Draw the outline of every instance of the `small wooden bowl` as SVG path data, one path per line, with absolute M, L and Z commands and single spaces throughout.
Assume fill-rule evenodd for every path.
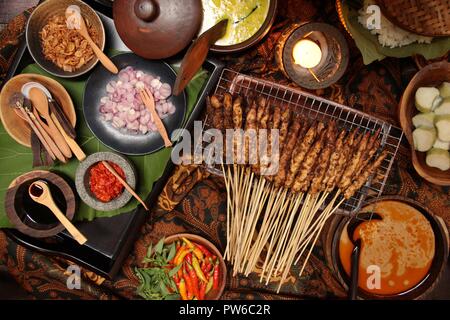
M 22 87 L 25 83 L 34 81 L 42 84 L 50 91 L 54 99 L 58 101 L 69 120 L 74 127 L 76 123 L 76 114 L 74 106 L 69 94 L 67 92 L 63 86 L 53 79 L 41 75 L 33 74 L 22 74 L 14 77 L 7 82 L 0 93 L 0 118 L 6 130 L 11 137 L 19 143 L 27 147 L 31 147 L 31 129 L 27 122 L 19 117 L 18 117 L 10 103 L 11 97 L 16 93 L 20 93 Z
M 219 279 L 219 289 L 215 290 L 213 289 L 206 295 L 205 299 L 210 300 L 219 300 L 225 288 L 226 282 L 227 271 L 225 263 L 221 253 L 211 242 L 200 236 L 194 234 L 180 233 L 182 234 L 177 234 L 169 236 L 165 240 L 165 244 L 169 244 L 175 241 L 180 240 L 184 237 L 189 240 L 204 246 L 207 249 L 213 254 L 217 256 L 219 260 L 219 264 L 221 273 L 220 272 L 221 277 Z
M 29 197 L 28 192 L 29 185 L 36 180 L 43 180 L 48 183 L 54 199 L 59 208 L 65 213 L 67 218 L 71 220 L 74 216 L 76 208 L 76 200 L 75 195 L 69 184 L 61 177 L 54 173 L 48 171 L 36 170 L 24 174 L 13 180 L 8 188 L 5 198 L 5 210 L 8 218 L 15 228 L 21 232 L 32 237 L 40 238 L 53 236 L 64 230 L 64 227 L 46 207 L 36 203 Z
M 39 33 L 46 24 L 49 19 L 55 15 L 65 15 L 66 8 L 70 5 L 76 5 L 80 7 L 81 13 L 85 20 L 88 20 L 97 31 L 99 35 L 99 43 L 98 47 L 103 51 L 105 46 L 105 31 L 101 20 L 97 13 L 90 6 L 83 2 L 78 0 L 47 0 L 38 6 L 29 17 L 26 29 L 26 42 L 31 55 L 38 65 L 51 74 L 56 76 L 65 78 L 76 77 L 86 73 L 92 69 L 99 61 L 96 56 L 83 66 L 75 71 L 71 72 L 68 72 L 59 67 L 51 61 L 46 59 L 43 54 L 40 37 Z
M 426 152 L 417 152 L 414 148 L 412 133 L 414 129 L 412 122 L 412 118 L 419 113 L 415 106 L 415 93 L 419 87 L 428 86 L 438 86 L 445 81 L 450 82 L 450 63 L 444 61 L 430 64 L 419 71 L 411 80 L 404 92 L 401 99 L 398 110 L 398 115 L 400 124 L 411 147 L 412 161 L 415 169 L 421 177 L 434 184 L 445 186 L 450 186 L 450 170 L 442 171 L 436 168 L 433 168 L 426 165 Z

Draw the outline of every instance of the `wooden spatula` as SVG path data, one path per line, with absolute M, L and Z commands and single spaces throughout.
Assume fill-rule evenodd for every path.
M 176 79 L 173 91 L 174 95 L 179 95 L 184 89 L 203 64 L 206 58 L 210 48 L 217 40 L 224 36 L 228 23 L 228 19 L 226 19 L 221 21 L 213 27 L 209 29 L 198 37 L 192 44 L 188 50 L 182 61 L 181 66 Z

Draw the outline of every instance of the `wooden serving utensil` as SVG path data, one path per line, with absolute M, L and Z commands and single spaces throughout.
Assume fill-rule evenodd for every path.
M 178 95 L 181 93 L 204 63 L 211 46 L 225 34 L 228 23 L 228 19 L 226 19 L 221 21 L 198 37 L 191 45 L 184 57 L 174 85 L 174 95 Z
M 121 177 L 107 161 L 102 161 L 102 163 L 115 177 L 125 188 L 125 189 L 133 195 L 143 206 L 146 211 L 149 211 L 149 209 L 145 203 L 137 194 L 125 180 Z
M 27 113 L 34 123 L 39 131 L 42 135 L 44 139 L 48 144 L 53 153 L 59 161 L 60 161 L 66 164 L 67 160 L 60 150 L 51 136 L 45 128 L 45 123 L 41 119 L 36 109 L 32 105 L 30 99 L 24 99 L 24 107 Z
M 348 236 L 354 247 L 351 256 L 351 272 L 349 290 L 349 300 L 356 300 L 358 295 L 359 271 L 359 262 L 361 247 L 361 238 L 355 239 L 354 236 L 356 229 L 363 223 L 368 222 L 372 220 L 382 220 L 382 217 L 378 214 L 374 212 L 368 212 L 359 214 L 348 223 L 347 228 L 347 232 Z
M 165 147 L 171 147 L 172 143 L 165 128 L 163 123 L 158 114 L 156 110 L 154 99 L 152 94 L 148 89 L 144 87 L 143 89 L 139 90 L 140 95 L 143 102 L 150 112 L 157 128 L 160 134 L 164 141 L 165 145 Z
M 17 101 L 16 106 L 14 110 L 17 115 L 18 116 L 28 123 L 38 138 L 41 143 L 44 147 L 50 156 L 53 160 L 56 160 L 56 157 L 49 145 L 47 141 L 45 139 L 42 134 L 21 104 Z
M 119 73 L 118 72 L 118 69 L 110 59 L 106 55 L 95 43 L 90 36 L 84 19 L 81 15 L 81 11 L 80 13 L 80 29 L 76 29 L 80 34 L 81 35 L 86 39 L 93 50 L 95 55 L 97 56 L 99 60 L 106 69 L 115 74 Z M 66 18 L 67 18 L 72 14 L 76 14 L 74 13 L 68 13 L 68 11 L 66 11 Z
M 78 144 L 73 138 L 69 136 L 60 123 L 55 115 L 56 114 L 51 114 L 51 117 L 55 124 L 57 128 L 72 151 L 73 153 L 79 161 L 83 161 L 86 157 L 86 155 L 79 145 Z
M 36 202 L 41 204 L 49 208 L 55 216 L 74 238 L 80 245 L 86 243 L 87 239 L 70 221 L 61 211 L 57 206 L 54 201 L 51 194 L 50 190 L 46 182 L 42 180 L 39 180 L 32 183 L 29 188 L 29 194 L 32 199 Z
M 48 129 L 47 133 L 48 132 L 52 137 L 59 148 L 66 158 L 70 159 L 72 157 L 72 153 L 70 148 L 63 136 L 58 129 L 49 113 L 49 109 L 47 97 L 43 91 L 37 88 L 31 88 L 29 95 L 34 107 L 35 111 L 37 110 L 42 117 L 47 121 L 47 126 L 44 126 L 44 129 Z

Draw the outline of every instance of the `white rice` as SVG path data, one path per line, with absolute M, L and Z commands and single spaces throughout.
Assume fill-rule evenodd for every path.
M 392 48 L 405 46 L 416 42 L 429 44 L 433 39 L 432 37 L 428 37 L 415 34 L 407 31 L 398 27 L 393 24 L 386 18 L 381 13 L 380 22 L 380 29 L 374 29 L 370 30 L 371 33 L 378 36 L 379 43 L 383 46 Z M 360 24 L 367 28 L 367 20 L 372 18 L 373 12 L 367 12 L 367 7 L 371 5 L 375 5 L 377 3 L 373 0 L 364 0 L 364 6 L 359 12 L 358 20 Z

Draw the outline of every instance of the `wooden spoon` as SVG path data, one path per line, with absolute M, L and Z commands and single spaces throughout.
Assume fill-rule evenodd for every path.
M 226 19 L 221 21 L 198 37 L 189 48 L 182 61 L 175 83 L 173 91 L 175 96 L 181 93 L 203 64 L 206 58 L 210 48 L 216 41 L 224 36 L 228 23 L 228 19 Z
M 125 188 L 131 194 L 142 204 L 146 211 L 149 211 L 149 209 L 145 203 L 137 194 L 125 180 L 121 177 L 107 161 L 102 161 L 102 163 L 116 178 Z
M 23 107 L 23 106 L 18 103 L 14 110 L 17 116 L 18 116 L 29 124 L 32 129 L 38 138 L 45 149 L 53 160 L 56 160 L 56 157 L 51 148 L 48 142 L 47 142 L 42 134 L 36 125 L 27 113 Z
M 47 122 L 49 133 L 59 148 L 66 158 L 71 159 L 72 155 L 71 149 L 53 121 L 53 120 L 49 112 L 48 100 L 47 97 L 43 91 L 37 88 L 31 88 L 29 95 L 34 107 L 39 113 Z
M 118 72 L 118 69 L 114 64 L 106 55 L 95 43 L 90 36 L 84 19 L 80 14 L 81 19 L 80 20 L 80 29 L 76 29 L 87 41 L 102 64 L 106 69 L 115 74 L 119 73 Z M 71 15 L 69 13 L 69 16 L 66 10 L 66 12 L 66 18 Z
M 41 180 L 39 180 L 32 183 L 29 188 L 29 194 L 32 199 L 36 202 L 41 204 L 49 208 L 55 216 L 74 238 L 80 245 L 86 243 L 87 239 L 70 221 L 61 211 L 57 206 L 54 201 L 51 194 L 50 190 L 46 182 Z

